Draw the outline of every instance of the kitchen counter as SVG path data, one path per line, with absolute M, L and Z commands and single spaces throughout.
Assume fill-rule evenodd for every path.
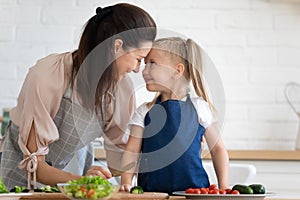
M 229 158 L 231 160 L 255 160 L 274 161 L 300 161 L 300 150 L 228 150 Z M 204 154 L 203 159 L 210 159 L 210 155 L 207 150 L 202 153 Z
M 0 196 L 0 200 L 33 200 L 50 199 L 65 200 L 69 200 L 63 194 L 59 193 L 33 193 L 32 195 L 16 196 L 10 195 L 12 196 L 6 197 Z M 289 194 L 285 195 L 279 195 L 265 198 L 265 200 L 300 200 L 300 194 Z M 185 197 L 181 196 L 170 196 L 169 200 L 170 199 L 185 199 Z M 113 198 L 113 197 L 109 199 L 112 200 L 116 200 L 121 198 Z
M 300 179 L 294 177 L 299 177 L 300 173 L 300 151 L 288 151 L 286 150 L 282 151 L 260 150 L 228 150 L 231 165 L 232 164 L 240 164 L 253 165 L 256 169 L 256 175 L 251 182 L 256 183 L 262 183 L 270 191 L 274 192 L 295 193 L 300 193 L 299 188 L 300 183 Z M 204 150 L 202 155 L 204 164 L 206 162 L 208 166 L 212 165 L 212 164 L 209 152 Z M 99 151 L 95 151 L 96 157 L 105 160 L 105 152 L 103 149 Z M 213 170 L 211 169 L 212 180 L 216 180 L 216 178 Z M 100 157 L 96 156 L 100 151 Z M 233 180 L 232 186 L 235 182 Z
M 231 160 L 261 160 L 268 161 L 266 160 L 273 161 L 271 160 L 276 161 L 274 160 L 281 161 L 300 161 L 300 150 L 293 150 L 295 151 L 289 150 L 238 150 L 228 150 L 229 158 Z M 105 150 L 101 148 L 95 148 L 94 153 L 95 151 L 95 157 L 96 159 L 105 160 L 106 158 Z M 204 150 L 202 154 L 203 159 L 210 159 L 210 155 L 208 151 Z

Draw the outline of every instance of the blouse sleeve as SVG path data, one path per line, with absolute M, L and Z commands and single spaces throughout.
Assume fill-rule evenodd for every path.
M 208 103 L 203 99 L 198 97 L 196 98 L 192 98 L 192 101 L 197 112 L 198 116 L 198 120 L 201 125 L 205 128 L 209 127 L 213 122 L 213 115 Z
M 148 106 L 146 105 L 149 103 L 143 103 L 142 105 L 138 107 L 138 109 L 134 112 L 133 116 L 129 122 L 129 130 L 132 125 L 136 125 L 141 127 L 143 128 L 145 127 L 144 122 L 145 117 L 147 113 L 149 110 Z
M 36 133 L 38 151 L 36 152 L 40 155 L 44 155 L 48 153 L 48 145 L 58 139 L 59 135 L 58 130 L 53 120 L 59 108 L 61 99 L 67 86 L 67 82 L 65 79 L 65 70 L 63 61 L 58 54 L 54 55 L 51 55 L 43 59 L 38 61 L 36 65 L 31 68 L 28 73 L 23 84 L 18 100 L 17 105 L 11 112 L 10 116 L 13 122 L 19 127 L 20 135 L 18 143 L 24 155 L 30 155 L 30 153 L 26 146 L 27 145 L 29 133 L 32 125 Z

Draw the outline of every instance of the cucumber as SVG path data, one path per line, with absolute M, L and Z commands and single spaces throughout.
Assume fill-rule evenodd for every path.
M 143 194 L 144 192 L 142 187 L 140 186 L 135 186 L 131 188 L 130 193 L 133 194 Z
M 238 190 L 240 194 L 253 194 L 253 189 L 250 187 L 245 185 L 239 184 L 235 185 L 234 185 L 232 189 L 233 190 Z
M 265 194 L 265 187 L 263 185 L 259 184 L 252 184 L 248 186 L 252 188 L 254 194 Z

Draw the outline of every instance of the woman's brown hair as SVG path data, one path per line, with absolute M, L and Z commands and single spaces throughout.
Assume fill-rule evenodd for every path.
M 98 13 L 90 18 L 87 23 L 82 34 L 78 49 L 73 54 L 73 69 L 72 73 L 71 86 L 75 87 L 82 105 L 89 110 L 99 112 L 103 118 L 105 111 L 105 105 L 109 104 L 111 100 L 110 92 L 114 90 L 118 79 L 118 75 L 115 62 L 114 41 L 120 38 L 123 42 L 123 48 L 125 51 L 131 48 L 139 48 L 143 42 L 154 41 L 156 34 L 156 24 L 150 15 L 142 9 L 134 5 L 123 3 L 115 5 L 103 8 L 98 7 L 96 11 Z

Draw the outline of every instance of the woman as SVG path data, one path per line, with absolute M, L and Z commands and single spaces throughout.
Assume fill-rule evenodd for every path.
M 119 169 L 123 148 L 127 140 L 125 135 L 127 123 L 135 107 L 135 102 L 130 79 L 126 74 L 132 71 L 138 73 L 141 59 L 147 55 L 156 36 L 156 24 L 149 14 L 140 8 L 129 4 L 118 4 L 103 8 L 97 8 L 96 15 L 90 18 L 86 25 L 82 35 L 78 49 L 73 52 L 50 55 L 38 61 L 36 65 L 31 68 L 25 80 L 18 98 L 17 106 L 11 110 L 10 115 L 11 121 L 8 127 L 5 139 L 1 163 L 1 176 L 7 188 L 12 188 L 16 185 L 21 186 L 27 185 L 30 189 L 32 182 L 35 188 L 37 182 L 52 186 L 57 183 L 79 178 L 83 175 L 97 175 L 106 178 L 112 177 L 111 172 L 101 167 L 93 166 L 93 154 L 91 143 L 96 137 L 104 136 L 107 155 L 108 164 L 111 169 Z M 74 169 L 74 162 L 77 166 Z

